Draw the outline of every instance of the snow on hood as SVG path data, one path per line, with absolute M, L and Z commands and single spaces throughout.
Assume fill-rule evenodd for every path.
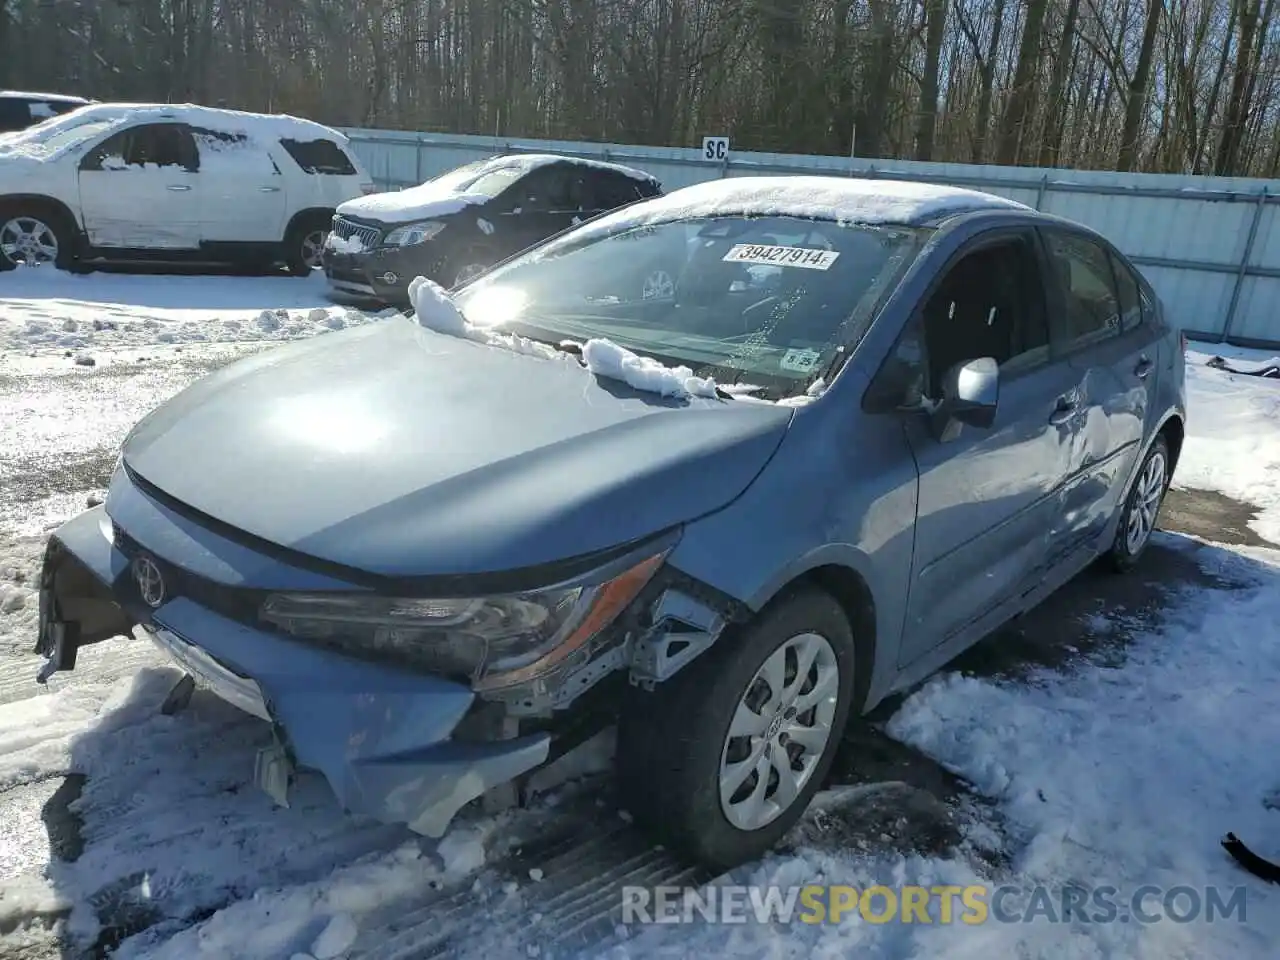
M 714 379 L 696 377 L 688 366 L 668 367 L 653 359 L 640 356 L 606 339 L 592 337 L 582 347 L 583 364 L 593 375 L 621 381 L 637 390 L 675 398 L 717 398 L 717 388 Z M 471 324 L 458 309 L 445 289 L 425 277 L 417 277 L 409 284 L 409 295 L 419 325 L 437 332 L 549 359 L 573 360 L 571 354 L 520 336 L 489 331 Z
M 373 219 L 385 223 L 408 223 L 439 218 L 459 212 L 469 206 L 485 203 L 490 198 L 484 195 L 460 193 L 432 181 L 405 190 L 367 195 L 346 201 L 337 207 L 337 214 Z

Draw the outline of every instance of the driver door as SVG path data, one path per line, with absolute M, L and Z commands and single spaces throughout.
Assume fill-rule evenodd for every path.
M 1001 619 L 1004 607 L 1040 582 L 1050 554 L 1060 489 L 1068 473 L 1071 438 L 1079 425 L 1058 411 L 1059 398 L 1077 388 L 1081 376 L 1068 361 L 1052 358 L 1041 248 L 1033 230 L 1015 230 L 984 234 L 954 256 L 920 307 L 899 348 L 902 363 L 922 366 L 921 386 L 927 399 L 937 402 L 940 379 L 952 365 L 992 356 L 999 365 L 999 401 L 994 423 L 987 429 L 957 424 L 942 432 L 928 413 L 908 414 L 904 428 L 920 474 L 913 568 L 900 661 L 903 667 L 964 632 L 982 636 Z
M 82 217 L 90 245 L 96 248 L 151 250 L 194 250 L 200 244 L 199 164 L 194 140 L 186 125 L 178 123 L 152 123 L 130 127 L 113 134 L 85 155 L 78 172 Z

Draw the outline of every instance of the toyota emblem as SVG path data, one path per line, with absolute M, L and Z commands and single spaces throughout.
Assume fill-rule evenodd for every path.
M 138 587 L 141 599 L 149 607 L 153 609 L 160 607 L 164 601 L 166 589 L 162 574 L 156 563 L 147 556 L 139 556 L 133 562 L 133 575 Z

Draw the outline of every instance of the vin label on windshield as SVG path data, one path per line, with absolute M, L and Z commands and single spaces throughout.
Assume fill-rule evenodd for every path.
M 723 258 L 723 262 L 735 262 L 796 267 L 827 271 L 840 254 L 832 250 L 756 244 L 735 244 Z

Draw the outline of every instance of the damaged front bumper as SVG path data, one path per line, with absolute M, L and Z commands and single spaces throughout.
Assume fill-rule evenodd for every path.
M 458 738 L 477 697 L 467 686 L 344 655 L 244 624 L 183 594 L 153 582 L 163 564 L 150 566 L 152 554 L 122 549 L 103 507 L 93 508 L 61 526 L 49 541 L 42 571 L 37 651 L 48 658 L 40 678 L 74 668 L 79 647 L 140 628 L 198 683 L 248 713 L 270 722 L 276 745 L 258 760 L 257 783 L 282 803 L 295 767 L 320 771 L 346 811 L 409 827 L 429 837 L 441 837 L 461 807 L 548 761 L 552 739 L 546 731 L 499 741 Z M 151 544 L 174 545 L 199 539 L 198 564 L 232 566 L 246 549 L 207 530 L 194 531 L 190 522 L 131 490 L 121 498 L 133 534 Z

